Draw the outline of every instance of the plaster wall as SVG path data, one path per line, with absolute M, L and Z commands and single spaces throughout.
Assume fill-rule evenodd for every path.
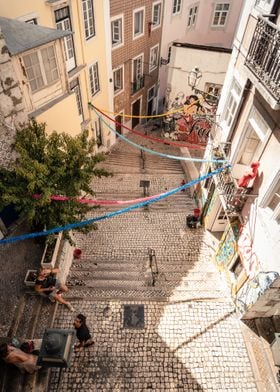
M 183 99 L 193 93 L 191 87 L 188 86 L 188 77 L 190 72 L 194 67 L 198 66 L 202 73 L 202 76 L 197 87 L 197 88 L 204 91 L 206 83 L 222 85 L 223 83 L 230 57 L 230 53 L 212 51 L 190 48 L 181 46 L 173 46 L 172 51 L 173 49 L 172 58 L 170 64 L 168 78 L 168 85 L 170 86 L 171 90 L 169 98 L 169 108 L 171 105 L 175 98 L 178 94 L 184 95 Z

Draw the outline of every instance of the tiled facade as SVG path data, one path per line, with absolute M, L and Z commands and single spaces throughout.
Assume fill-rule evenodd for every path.
M 162 24 L 161 22 L 159 26 L 152 25 L 153 7 L 156 3 L 161 5 L 160 19 L 162 22 L 163 6 L 163 2 L 156 1 L 152 2 L 147 0 L 143 1 L 139 0 L 128 1 L 124 2 L 120 0 L 110 0 L 110 14 L 111 20 L 115 20 L 115 16 L 122 16 L 123 30 L 123 43 L 124 44 L 112 49 L 112 66 L 113 70 L 123 66 L 123 79 L 124 83 L 122 91 L 118 92 L 114 97 L 114 109 L 115 113 L 122 111 L 126 114 L 132 114 L 132 103 L 141 98 L 141 103 L 138 115 L 146 115 L 148 112 L 147 96 L 149 88 L 155 86 L 154 99 L 156 100 L 158 85 L 158 69 Z M 140 65 L 144 80 L 139 81 L 139 86 L 136 86 L 135 93 L 131 92 L 133 87 L 132 83 L 136 81 L 133 75 L 133 59 L 141 55 L 143 56 Z M 144 14 L 143 29 L 143 34 L 137 38 L 133 38 L 134 21 L 134 14 L 135 10 L 143 10 Z M 156 61 L 157 65 L 153 71 L 149 71 L 150 53 L 150 49 L 156 46 L 158 44 L 158 52 Z M 156 102 L 155 101 L 152 111 L 154 114 Z

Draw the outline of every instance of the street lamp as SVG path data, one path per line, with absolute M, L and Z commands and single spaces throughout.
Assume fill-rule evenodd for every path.
M 202 74 L 198 67 L 195 67 L 195 68 L 191 70 L 188 76 L 188 85 L 194 90 L 198 84 L 202 76 Z

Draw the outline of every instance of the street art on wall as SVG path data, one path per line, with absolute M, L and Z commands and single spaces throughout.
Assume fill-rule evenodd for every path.
M 245 313 L 252 305 L 256 303 L 259 298 L 266 292 L 273 283 L 279 276 L 279 273 L 273 271 L 271 272 L 260 272 L 252 279 L 247 282 L 239 291 L 236 298 L 236 305 L 241 313 Z
M 166 91 L 166 109 L 169 110 L 175 109 L 174 112 L 166 117 L 163 122 L 164 126 L 163 137 L 173 139 L 171 140 L 185 141 L 189 143 L 205 145 L 207 144 L 208 138 L 212 128 L 215 124 L 215 118 L 218 101 L 218 97 L 210 96 L 206 93 L 200 92 L 194 95 L 186 96 L 182 91 L 178 92 L 173 100 L 170 100 L 171 89 L 170 85 Z M 176 111 L 176 109 L 181 109 L 180 111 Z
M 231 261 L 234 255 L 236 254 L 237 250 L 237 242 L 239 235 L 239 226 L 238 222 L 230 224 L 226 227 L 226 228 L 220 243 L 218 250 L 216 254 L 216 261 L 219 266 L 223 268 L 225 268 Z
M 260 269 L 260 264 L 257 256 L 253 249 L 253 242 L 248 225 L 244 226 L 241 232 L 240 236 L 238 240 L 238 245 L 239 253 L 241 257 L 244 268 L 246 272 L 249 277 L 249 279 L 253 279 L 256 276 Z

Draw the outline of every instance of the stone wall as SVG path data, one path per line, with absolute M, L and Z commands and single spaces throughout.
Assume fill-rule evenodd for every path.
M 24 106 L 22 94 L 18 80 L 12 64 L 12 60 L 3 36 L 0 29 L 0 166 L 8 167 L 15 159 L 16 155 L 12 147 L 15 138 L 16 130 L 19 126 L 27 121 L 27 115 Z

